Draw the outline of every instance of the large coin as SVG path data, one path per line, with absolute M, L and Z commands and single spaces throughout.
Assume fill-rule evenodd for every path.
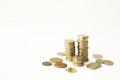
M 58 52 L 57 55 L 61 56 L 65 56 L 65 53 L 63 52 Z
M 62 62 L 64 61 L 60 58 L 51 58 L 50 61 L 54 63 L 58 62 Z
M 44 66 L 51 66 L 53 64 L 51 63 L 52 62 L 46 61 L 42 63 Z
M 58 68 L 63 68 L 67 67 L 67 64 L 65 63 L 59 62 L 57 62 L 53 65 Z
M 93 54 L 93 57 L 99 59 L 103 58 L 103 56 L 99 54 Z
M 91 64 L 90 62 L 87 66 L 87 68 L 94 70 L 100 67 L 101 67 L 101 65 L 97 63 L 93 62 Z
M 67 72 L 73 73 L 76 73 L 77 71 L 77 69 L 75 68 L 70 67 L 65 69 Z
M 114 64 L 111 60 L 105 60 L 104 59 L 103 64 L 107 65 L 111 65 L 110 66 Z

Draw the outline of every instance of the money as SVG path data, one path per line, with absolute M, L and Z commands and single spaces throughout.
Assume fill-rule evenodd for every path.
M 79 67 L 84 66 L 84 60 L 83 56 L 75 55 L 73 58 L 73 65 Z
M 93 57 L 97 59 L 99 59 L 103 58 L 103 56 L 99 54 L 93 54 Z
M 78 39 L 77 40 L 78 44 L 77 49 L 78 47 L 78 55 L 80 55 L 84 57 L 84 60 L 85 62 L 89 60 L 88 57 L 88 36 L 85 34 L 80 34 L 79 36 L 78 34 Z
M 91 64 L 90 62 L 87 66 L 87 68 L 94 70 L 102 66 L 101 65 L 101 64 L 93 62 Z
M 72 67 L 69 67 L 64 70 L 70 73 L 76 73 L 77 71 L 77 69 Z
M 103 64 L 111 66 L 114 64 L 111 60 L 103 60 Z
M 53 65 L 58 68 L 63 68 L 67 67 L 67 64 L 65 63 L 59 62 L 57 62 Z
M 104 60 L 100 59 L 96 59 L 96 63 L 103 64 L 104 62 Z
M 75 45 L 74 40 L 70 39 L 66 39 L 65 42 L 65 48 L 66 60 L 72 62 L 73 61 L 73 57 L 75 54 Z
M 63 62 L 62 58 L 51 58 L 50 61 L 54 63 L 59 62 Z
M 46 61 L 42 63 L 44 66 L 51 66 L 53 64 L 51 63 L 52 62 Z
M 65 53 L 63 52 L 58 52 L 57 55 L 61 56 L 65 56 Z

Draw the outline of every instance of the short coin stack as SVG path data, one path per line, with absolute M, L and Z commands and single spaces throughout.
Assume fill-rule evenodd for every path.
M 79 67 L 84 66 L 84 60 L 83 56 L 81 56 L 75 55 L 73 58 L 73 65 Z
M 72 62 L 73 61 L 73 57 L 75 54 L 75 45 L 74 40 L 70 39 L 66 39 L 68 40 L 65 40 L 65 48 L 66 60 Z
M 84 60 L 85 62 L 89 60 L 88 57 L 88 35 L 83 34 L 79 34 L 81 35 L 78 35 L 78 39 L 77 40 L 78 44 L 77 48 L 78 46 L 78 55 L 85 57 L 84 58 Z

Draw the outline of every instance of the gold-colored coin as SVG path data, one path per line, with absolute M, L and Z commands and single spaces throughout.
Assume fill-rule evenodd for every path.
M 62 62 L 64 61 L 60 58 L 51 58 L 50 61 L 54 63 L 58 62 Z
M 53 64 L 51 63 L 52 62 L 46 61 L 42 63 L 44 66 L 51 66 Z
M 111 60 L 105 60 L 104 59 L 103 64 L 111 66 L 114 64 Z
M 103 56 L 99 54 L 93 54 L 93 57 L 99 59 L 103 58 Z
M 58 52 L 57 55 L 61 56 L 65 56 L 65 53 L 63 52 Z
M 100 59 L 96 59 L 96 63 L 103 64 L 104 62 L 104 60 Z
M 97 63 L 93 62 L 91 64 L 90 62 L 87 66 L 87 68 L 94 70 L 100 67 L 101 67 L 101 65 Z
M 76 73 L 77 71 L 77 69 L 75 68 L 69 67 L 65 69 L 66 71 L 72 73 Z

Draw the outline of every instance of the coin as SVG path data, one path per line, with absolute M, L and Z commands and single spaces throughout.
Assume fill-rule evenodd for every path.
M 100 67 L 101 67 L 101 65 L 97 63 L 93 62 L 91 64 L 90 62 L 87 66 L 87 68 L 94 70 Z
M 58 52 L 57 55 L 61 56 L 65 56 L 65 53 L 63 52 Z
M 105 60 L 104 59 L 103 64 L 111 66 L 114 64 L 111 60 Z
M 51 58 L 50 61 L 54 63 L 58 62 L 62 62 L 64 61 L 60 58 Z
M 77 71 L 77 69 L 72 67 L 69 67 L 65 69 L 66 71 L 72 73 L 76 73 Z
M 53 64 L 51 63 L 52 62 L 46 61 L 42 63 L 44 66 L 51 66 Z
M 58 68 L 63 68 L 67 67 L 67 64 L 65 63 L 59 62 L 57 62 L 53 65 Z
M 103 56 L 99 54 L 93 54 L 93 57 L 98 59 L 103 58 Z
M 100 59 L 96 59 L 96 63 L 102 64 L 103 62 L 104 64 L 104 60 Z

